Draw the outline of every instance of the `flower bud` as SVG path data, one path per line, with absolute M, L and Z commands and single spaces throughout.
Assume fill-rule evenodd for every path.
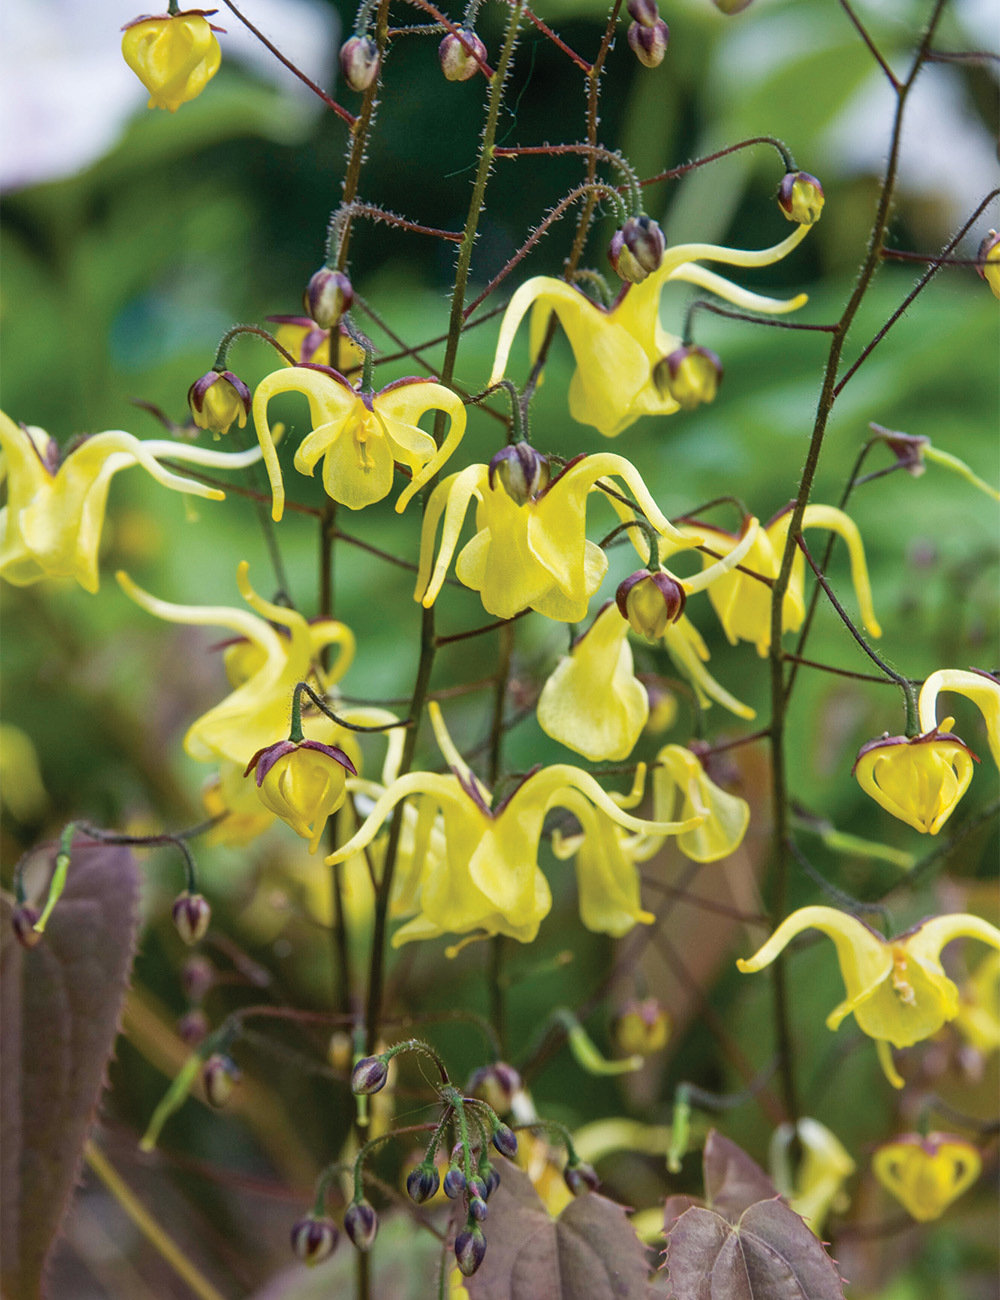
M 669 38 L 669 28 L 662 19 L 658 19 L 653 26 L 649 27 L 636 22 L 631 23 L 627 32 L 628 44 L 637 58 L 645 67 L 654 68 L 662 63 L 667 49 Z
M 215 981 L 215 969 L 211 961 L 200 953 L 194 953 L 183 964 L 180 975 L 181 988 L 189 1002 L 196 1004 L 201 1002 Z
M 487 1218 L 488 1212 L 488 1206 L 485 1198 L 477 1197 L 470 1197 L 469 1204 L 469 1214 L 478 1222 L 482 1222 Z
M 464 1190 L 466 1186 L 465 1174 L 458 1164 L 451 1164 L 444 1177 L 443 1184 L 443 1190 L 450 1199 L 456 1199 Z
M 509 1159 L 515 1159 L 518 1148 L 517 1136 L 507 1124 L 500 1124 L 492 1135 L 492 1142 L 497 1151 Z
M 501 1181 L 499 1172 L 492 1164 L 488 1164 L 484 1173 L 483 1180 L 486 1190 L 484 1199 L 488 1202 L 490 1198 L 500 1184 Z
M 25 904 L 14 906 L 11 918 L 11 924 L 14 935 L 20 945 L 27 949 L 33 948 L 41 941 L 43 934 L 33 928 L 39 917 L 40 913 L 34 908 Z
M 654 28 L 660 17 L 656 0 L 628 0 L 627 9 L 630 17 L 642 26 L 648 28 Z
M 379 1091 L 385 1086 L 388 1074 L 388 1064 L 379 1057 L 368 1057 L 359 1060 L 352 1071 L 351 1082 L 351 1090 L 356 1095 L 370 1095 Z
M 661 265 L 666 246 L 666 241 L 661 228 L 656 221 L 646 215 L 630 217 L 613 236 L 609 244 L 608 255 L 611 265 L 621 279 L 629 283 L 641 283 Z
M 210 370 L 195 381 L 188 390 L 187 399 L 195 424 L 199 428 L 209 430 L 216 434 L 226 434 L 235 420 L 241 428 L 245 427 L 252 403 L 252 395 L 248 386 L 233 372 Z
M 783 178 L 778 192 L 778 204 L 788 220 L 801 225 L 813 225 L 819 220 L 825 201 L 822 185 L 816 177 L 804 172 L 787 172 Z
M 214 1053 L 205 1062 L 202 1068 L 202 1082 L 206 1097 L 210 1104 L 220 1108 L 225 1105 L 234 1088 L 241 1081 L 242 1075 L 240 1070 L 230 1058 L 220 1053 Z
M 467 1188 L 470 1199 L 480 1199 L 485 1202 L 488 1198 L 489 1194 L 489 1190 L 484 1179 L 477 1174 L 472 1177 L 468 1182 Z
M 355 1247 L 360 1251 L 369 1251 L 374 1243 L 378 1228 L 378 1220 L 375 1210 L 366 1199 L 351 1203 L 344 1216 L 344 1228 Z
M 547 486 L 550 478 L 550 467 L 548 459 L 523 440 L 506 446 L 491 459 L 488 470 L 489 485 L 494 491 L 497 477 L 509 497 L 520 507 L 537 497 Z
M 487 52 L 484 43 L 472 30 L 462 27 L 462 41 L 453 33 L 446 34 L 439 46 L 438 55 L 441 68 L 446 79 L 453 82 L 465 81 L 473 77 L 478 69 L 477 59 L 485 61 Z M 475 57 L 468 50 L 474 50 Z
M 311 1214 L 298 1220 L 291 1229 L 290 1237 L 292 1249 L 296 1257 L 306 1265 L 313 1266 L 327 1259 L 333 1252 L 338 1244 L 339 1234 L 337 1226 L 330 1218 L 315 1216 Z
M 499 1061 L 476 1070 L 470 1077 L 466 1090 L 467 1095 L 480 1098 L 488 1103 L 494 1111 L 501 1115 L 507 1114 L 511 1109 L 514 1097 L 522 1088 L 521 1078 L 516 1069 L 504 1062 Z
M 264 806 L 279 816 L 301 837 L 309 841 L 311 854 L 317 851 L 328 818 L 339 809 L 345 798 L 347 774 L 357 775 L 353 763 L 340 748 L 311 740 L 284 740 L 265 747 L 254 754 L 247 766 L 244 777 L 254 770 L 259 797 Z
M 653 381 L 661 395 L 670 395 L 683 410 L 693 410 L 701 404 L 713 401 L 723 377 L 723 369 L 717 354 L 705 348 L 689 345 L 685 345 L 672 352 L 657 364 L 653 372 Z
M 353 302 L 353 288 L 349 279 L 343 272 L 324 267 L 312 274 L 303 294 L 303 305 L 310 318 L 323 329 L 331 329 L 339 323 Z
M 649 1056 L 663 1049 L 668 1041 L 671 1029 L 671 1017 L 655 998 L 648 998 L 641 1001 L 630 1001 L 625 1004 L 615 1022 L 615 1036 L 617 1045 L 622 1054 L 629 1055 Z
M 652 640 L 661 638 L 670 624 L 676 622 L 683 613 L 687 597 L 680 582 L 665 572 L 650 573 L 646 570 L 639 570 L 624 580 L 617 589 L 616 600 L 619 611 L 637 634 Z
M 429 1164 L 425 1162 L 419 1165 L 409 1173 L 406 1179 L 406 1188 L 410 1198 L 419 1205 L 431 1199 L 438 1191 L 440 1184 L 440 1176 L 433 1163 Z
M 564 1171 L 564 1180 L 568 1188 L 574 1196 L 579 1195 L 586 1191 L 596 1191 L 600 1185 L 600 1181 L 593 1167 L 588 1163 L 577 1160 L 567 1165 Z
M 175 900 L 172 907 L 172 916 L 175 927 L 183 941 L 190 946 L 199 942 L 207 932 L 211 917 L 211 908 L 204 896 L 199 893 L 192 894 L 185 890 Z
M 995 297 L 1000 298 L 1000 233 L 994 230 L 990 230 L 979 246 L 978 253 L 979 264 L 977 268 L 978 274 L 987 282 Z
M 176 1032 L 184 1043 L 193 1048 L 203 1041 L 209 1030 L 210 1026 L 207 1015 L 201 1008 L 194 1007 L 190 1009 L 178 1019 L 176 1026 Z
M 125 25 L 121 51 L 126 62 L 150 93 L 148 108 L 162 108 L 175 113 L 180 105 L 197 97 L 216 73 L 221 63 L 221 49 L 214 33 L 221 29 L 213 28 L 203 10 L 172 14 L 140 17 Z
M 454 1250 L 459 1269 L 464 1276 L 472 1276 L 480 1267 L 486 1252 L 487 1241 L 477 1222 L 456 1235 Z
M 346 82 L 351 89 L 360 92 L 367 90 L 379 76 L 381 61 L 377 46 L 370 37 L 354 35 L 342 44 L 339 54 L 340 65 Z

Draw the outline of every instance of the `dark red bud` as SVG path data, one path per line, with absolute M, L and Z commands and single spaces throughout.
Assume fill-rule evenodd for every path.
M 628 44 L 638 59 L 645 67 L 654 68 L 661 64 L 665 56 L 669 40 L 669 30 L 667 24 L 661 18 L 650 28 L 637 22 L 630 23 L 627 33 Z
M 339 1231 L 335 1223 L 329 1218 L 308 1215 L 297 1221 L 291 1229 L 290 1238 L 293 1251 L 298 1259 L 309 1266 L 316 1265 L 329 1257 L 335 1249 L 339 1239 Z
M 464 1276 L 472 1276 L 480 1267 L 486 1252 L 487 1240 L 476 1222 L 471 1227 L 467 1227 L 457 1235 L 454 1249 L 457 1262 L 460 1270 Z
M 343 43 L 339 53 L 340 64 L 345 80 L 350 88 L 358 92 L 363 92 L 369 88 L 379 75 L 381 61 L 377 45 L 370 37 L 354 35 Z
M 199 942 L 207 932 L 211 917 L 211 908 L 204 896 L 183 891 L 175 900 L 172 907 L 172 916 L 175 927 L 183 941 L 190 946 Z
M 356 1095 L 369 1095 L 380 1091 L 385 1085 L 388 1073 L 387 1063 L 379 1057 L 367 1057 L 357 1062 L 352 1072 L 351 1083 L 352 1092 Z
M 348 277 L 342 272 L 323 267 L 311 276 L 303 295 L 303 307 L 315 323 L 323 329 L 329 329 L 337 325 L 353 303 L 353 287 Z
M 378 1228 L 378 1220 L 375 1210 L 366 1199 L 351 1204 L 345 1214 L 344 1227 L 347 1234 L 356 1248 L 361 1251 L 369 1251 L 374 1243 Z

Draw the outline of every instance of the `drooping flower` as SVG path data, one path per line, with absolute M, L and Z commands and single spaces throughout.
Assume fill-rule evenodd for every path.
M 749 823 L 750 811 L 747 801 L 723 790 L 710 779 L 697 755 L 689 748 L 671 743 L 659 751 L 653 770 L 654 816 L 659 821 L 674 816 L 678 798 L 680 817 L 701 818 L 700 824 L 677 837 L 678 848 L 695 862 L 712 862 L 728 856 L 741 844 Z
M 502 322 L 490 385 L 504 376 L 513 339 L 526 312 L 533 304 L 529 346 L 532 357 L 538 353 L 553 312 L 565 330 L 577 364 L 569 389 L 569 410 L 575 420 L 595 427 L 603 434 L 614 438 L 643 414 L 672 414 L 681 408 L 671 393 L 657 389 L 652 373 L 660 361 L 681 347 L 682 339 L 663 330 L 659 318 L 659 299 L 667 282 L 689 282 L 746 310 L 779 314 L 796 310 L 808 300 L 803 293 L 785 303 L 746 291 L 697 264 L 701 259 L 752 268 L 776 263 L 793 250 L 809 231 L 805 224 L 776 246 L 760 251 L 740 251 L 707 244 L 680 245 L 666 250 L 659 267 L 640 284 L 626 285 L 611 308 L 602 307 L 562 280 L 546 277 L 531 278 L 514 293 Z
M 249 388 L 237 375 L 230 371 L 213 370 L 207 372 L 192 384 L 188 392 L 188 401 L 196 427 L 207 429 L 218 435 L 227 433 L 234 421 L 238 421 L 240 429 L 245 427 L 251 404 L 251 394 Z
M 455 572 L 462 583 L 480 592 L 485 610 L 499 618 L 509 618 L 529 607 L 557 621 L 574 622 L 584 619 L 589 599 L 599 586 L 609 565 L 605 553 L 585 536 L 588 495 L 600 491 L 600 480 L 621 479 L 632 492 L 642 512 L 657 531 L 679 549 L 699 544 L 697 535 L 681 535 L 661 513 L 634 466 L 623 457 L 607 453 L 576 458 L 538 494 L 520 505 L 484 464 L 474 464 L 438 483 L 428 502 L 424 517 L 415 598 L 430 607 L 438 595 L 457 544 L 471 498 L 477 498 L 477 533 L 459 554 Z M 609 495 L 611 506 L 628 520 L 635 516 L 632 510 Z M 436 533 L 443 514 L 444 520 L 436 563 L 432 566 Z
M 355 765 L 342 749 L 316 741 L 288 739 L 271 744 L 255 753 L 247 765 L 244 776 L 253 771 L 261 802 L 284 821 L 302 838 L 309 840 L 309 853 L 315 853 L 322 837 L 327 820 L 345 800 L 347 774 L 357 775 Z
M 928 732 L 937 727 L 936 712 L 938 694 L 950 691 L 966 696 L 978 707 L 985 721 L 989 746 L 996 763 L 1000 768 L 1000 682 L 991 674 L 978 670 L 967 671 L 948 669 L 935 671 L 926 679 L 919 695 L 918 708 L 921 728 Z M 946 720 L 941 726 L 950 726 L 952 720 Z
M 809 1117 L 801 1117 L 795 1125 L 783 1123 L 774 1132 L 770 1147 L 770 1162 L 776 1188 L 785 1196 L 791 1209 L 802 1217 L 817 1236 L 821 1236 L 827 1216 L 831 1210 L 843 1212 L 850 1203 L 843 1186 L 856 1169 L 856 1164 L 837 1137 L 823 1124 Z M 794 1173 L 790 1157 L 793 1140 L 797 1137 L 801 1155 Z
M 956 1136 L 935 1132 L 924 1136 L 914 1133 L 903 1135 L 879 1147 L 873 1155 L 872 1168 L 877 1179 L 919 1223 L 937 1219 L 979 1177 L 982 1162 L 978 1150 L 968 1141 Z
M 0 411 L 0 479 L 7 477 L 7 503 L 0 512 L 0 575 L 15 586 L 25 586 L 49 577 L 74 579 L 89 593 L 99 590 L 98 554 L 111 480 L 118 471 L 138 465 L 166 488 L 211 500 L 222 500 L 226 494 L 166 469 L 159 461 L 166 458 L 212 468 L 242 469 L 260 459 L 259 449 L 238 453 L 225 453 L 171 440 L 140 440 L 125 431 L 107 431 L 83 438 L 62 455 L 57 443 L 39 428 L 19 426 Z
M 122 42 L 123 58 L 150 93 L 148 108 L 162 108 L 175 113 L 180 105 L 197 97 L 218 70 L 221 62 L 221 49 L 214 33 L 222 30 L 211 25 L 203 11 L 186 11 L 181 13 L 141 17 L 126 25 Z
M 396 501 L 396 511 L 402 511 L 412 497 L 442 468 L 465 434 L 466 418 L 464 403 L 453 391 L 429 379 L 402 379 L 375 393 L 356 390 L 339 372 L 310 363 L 275 371 L 257 386 L 253 404 L 254 419 L 272 490 L 273 518 L 280 521 L 284 507 L 284 485 L 267 418 L 268 403 L 278 393 L 297 392 L 308 398 L 313 429 L 300 444 L 293 461 L 296 471 L 312 477 L 317 462 L 323 457 L 323 486 L 331 499 L 356 511 L 384 498 L 391 491 L 395 461 L 409 468 L 412 479 Z M 421 417 L 430 410 L 446 411 L 452 422 L 440 449 L 431 435 L 417 427 Z
M 911 738 L 887 735 L 863 745 L 853 770 L 862 789 L 891 814 L 923 833 L 936 834 L 949 818 L 971 781 L 975 756 L 964 742 L 949 731 L 955 719 L 944 719 L 942 727 Z
M 736 961 L 742 973 L 757 972 L 771 963 L 795 936 L 808 929 L 818 929 L 834 940 L 847 996 L 826 1019 L 827 1028 L 834 1030 L 852 1013 L 863 1032 L 875 1039 L 881 1064 L 892 1086 L 902 1087 L 903 1082 L 893 1066 L 889 1044 L 901 1049 L 931 1036 L 959 1013 L 959 990 L 942 969 L 940 951 L 955 938 L 972 936 L 1000 950 L 1000 930 L 973 914 L 944 915 L 923 922 L 898 937 L 888 940 L 853 916 L 825 906 L 809 906 L 796 911 L 786 918 L 753 958 Z
M 741 640 L 753 642 L 762 657 L 767 655 L 770 644 L 771 603 L 771 583 L 779 574 L 792 511 L 790 506 L 773 518 L 757 535 L 741 566 L 765 580 L 761 581 L 741 571 L 733 571 L 709 588 L 709 597 L 730 643 L 735 644 Z M 853 581 L 864 625 L 872 636 L 881 636 L 881 630 L 873 610 L 870 586 L 861 538 L 856 526 L 848 516 L 836 508 L 819 505 L 806 506 L 802 522 L 802 529 L 818 527 L 838 533 L 847 543 Z M 786 632 L 799 630 L 805 613 L 805 557 L 797 548 L 782 609 L 782 629 Z M 702 536 L 706 549 L 725 555 L 737 545 L 741 538 L 694 519 L 690 526 Z M 756 520 L 749 519 L 744 522 L 744 531 Z M 703 561 L 709 565 L 712 559 L 706 554 Z
M 693 822 L 648 823 L 625 814 L 589 774 L 569 765 L 556 765 L 530 774 L 510 795 L 494 805 L 490 794 L 465 763 L 445 730 L 438 705 L 431 703 L 430 714 L 439 745 L 452 771 L 449 775 L 415 771 L 398 778 L 385 790 L 356 834 L 326 859 L 332 865 L 371 844 L 389 812 L 403 800 L 418 799 L 418 817 L 410 870 L 416 915 L 394 935 L 393 946 L 450 933 L 503 934 L 530 943 L 551 906 L 551 892 L 536 860 L 546 811 L 582 800 L 625 828 L 651 834 L 673 834 L 692 828 Z M 614 925 L 613 933 L 623 933 L 620 910 L 628 910 L 628 900 L 612 881 L 603 897 L 587 895 L 585 923 L 597 922 L 596 928 Z M 426 854 L 426 844 L 439 814 L 443 820 L 445 851 L 443 858 Z M 634 906 L 626 929 L 641 917 Z

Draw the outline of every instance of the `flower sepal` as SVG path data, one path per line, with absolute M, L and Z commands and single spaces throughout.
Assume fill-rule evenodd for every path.
M 616 605 L 635 633 L 653 641 L 662 637 L 667 627 L 683 615 L 686 599 L 683 585 L 668 573 L 640 570 L 633 573 L 620 584 L 616 592 Z
M 799 225 L 810 226 L 818 222 L 825 202 L 825 197 L 822 185 L 816 177 L 808 173 L 788 171 L 783 178 L 778 192 L 778 203 L 786 219 Z
M 187 398 L 196 427 L 218 434 L 226 434 L 235 420 L 241 428 L 245 427 L 252 403 L 252 395 L 250 389 L 235 373 L 228 370 L 220 371 L 214 369 L 205 373 L 189 387 Z

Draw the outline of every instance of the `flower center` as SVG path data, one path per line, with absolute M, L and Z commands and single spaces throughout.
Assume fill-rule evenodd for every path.
M 907 976 L 907 968 L 908 960 L 905 951 L 899 947 L 894 947 L 892 951 L 893 961 L 893 967 L 891 977 L 893 989 L 901 1002 L 909 1006 L 915 1005 L 916 1001 L 915 992 Z
M 359 469 L 365 473 L 375 468 L 374 463 L 369 451 L 368 444 L 370 439 L 378 435 L 381 431 L 375 424 L 375 418 L 373 414 L 367 412 L 355 425 L 353 433 L 354 444 L 357 456 Z

